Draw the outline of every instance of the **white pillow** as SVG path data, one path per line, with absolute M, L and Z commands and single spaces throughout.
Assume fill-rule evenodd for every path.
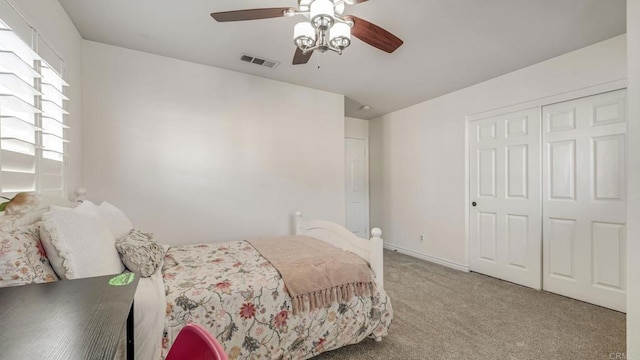
M 133 228 L 133 226 L 131 222 L 128 218 L 120 209 L 104 200 L 98 208 L 100 214 L 107 224 L 115 239 L 117 240 L 127 236 Z
M 101 217 L 97 207 L 88 200 L 73 209 L 53 207 L 51 211 L 45 214 L 41 226 L 41 239 L 47 253 L 50 263 L 60 278 L 65 279 L 73 279 L 121 273 L 124 267 L 115 248 L 115 240 L 105 221 Z

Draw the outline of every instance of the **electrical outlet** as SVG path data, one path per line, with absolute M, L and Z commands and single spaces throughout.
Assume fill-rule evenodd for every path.
M 424 242 L 424 237 L 421 233 L 420 237 L 420 241 L 423 242 Z

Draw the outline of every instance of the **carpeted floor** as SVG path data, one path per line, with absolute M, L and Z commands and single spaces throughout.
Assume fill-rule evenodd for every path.
M 338 359 L 344 360 L 361 359 L 381 360 L 394 359 L 463 359 L 467 360 L 498 359 L 525 359 L 546 360 L 559 359 L 582 360 L 613 359 L 615 354 L 626 352 L 625 314 L 546 292 L 531 289 L 475 273 L 465 273 L 390 251 L 385 251 L 385 288 L 391 298 L 395 314 L 389 335 L 380 343 L 367 339 L 361 343 L 326 353 L 314 358 L 319 360 Z

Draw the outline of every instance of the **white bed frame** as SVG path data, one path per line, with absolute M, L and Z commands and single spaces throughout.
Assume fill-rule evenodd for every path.
M 295 234 L 310 237 L 324 241 L 334 246 L 357 254 L 368 262 L 374 274 L 376 285 L 383 290 L 383 239 L 381 238 L 382 232 L 380 228 L 372 228 L 371 233 L 372 237 L 368 240 L 357 236 L 347 229 L 337 224 L 326 221 L 303 221 L 301 212 L 296 212 L 294 216 Z

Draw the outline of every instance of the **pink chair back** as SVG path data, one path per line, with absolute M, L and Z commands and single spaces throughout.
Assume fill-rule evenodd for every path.
M 165 360 L 228 360 L 228 358 L 219 342 L 206 330 L 198 324 L 188 324 L 182 328 L 172 346 Z

